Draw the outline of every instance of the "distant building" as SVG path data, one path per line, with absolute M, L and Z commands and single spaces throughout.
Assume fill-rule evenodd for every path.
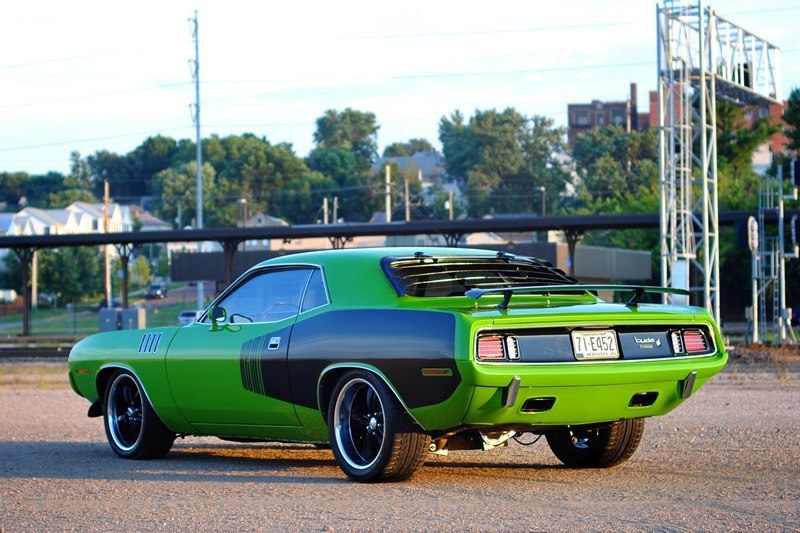
M 785 126 L 782 120 L 782 115 L 788 107 L 788 101 L 781 104 L 772 104 L 750 108 L 745 114 L 745 124 L 748 126 L 757 120 L 766 117 L 770 117 L 772 124 L 778 124 L 782 128 L 770 138 L 770 140 L 757 148 L 753 155 L 753 167 L 756 172 L 762 175 L 771 167 L 773 154 L 780 154 L 786 152 L 790 141 L 784 134 L 783 130 Z
M 127 208 L 132 223 L 139 228 L 139 231 L 167 231 L 173 229 L 172 224 L 158 218 L 153 215 L 148 211 L 137 205 L 129 205 Z
M 445 164 L 443 156 L 434 150 L 429 152 L 418 152 L 410 156 L 382 157 L 377 160 L 373 166 L 372 170 L 373 174 L 382 171 L 386 164 L 395 163 L 403 170 L 422 171 L 423 181 L 431 183 L 442 180 L 445 176 Z
M 568 143 L 571 148 L 576 137 L 582 133 L 591 129 L 611 125 L 619 125 L 627 131 L 644 130 L 657 124 L 657 92 L 650 91 L 650 109 L 646 112 L 639 112 L 637 102 L 637 83 L 631 83 L 629 98 L 623 101 L 607 101 L 593 100 L 589 103 L 568 104 Z

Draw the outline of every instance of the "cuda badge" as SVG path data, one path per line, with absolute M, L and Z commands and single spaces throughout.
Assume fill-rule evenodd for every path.
M 663 344 L 660 339 L 656 339 L 651 337 L 643 338 L 634 336 L 634 340 L 638 346 L 645 348 L 652 348 L 654 344 L 659 347 Z
M 138 354 L 157 353 L 163 333 L 145 333 L 140 342 L 137 352 Z

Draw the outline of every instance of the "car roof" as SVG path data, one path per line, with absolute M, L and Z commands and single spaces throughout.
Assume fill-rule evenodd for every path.
M 380 260 L 385 257 L 399 257 L 412 256 L 416 253 L 420 253 L 433 256 L 472 256 L 481 255 L 492 256 L 496 255 L 498 251 L 479 249 L 443 247 L 420 246 L 418 247 L 383 247 L 325 250 L 292 254 L 271 259 L 258 264 L 254 268 L 258 268 L 264 266 L 284 264 L 305 264 L 324 265 L 332 261 L 363 261 L 368 262 L 373 261 L 377 265 Z
M 496 256 L 497 252 L 488 250 L 442 247 L 383 247 L 381 248 L 360 248 L 329 250 L 299 253 L 283 256 L 265 261 L 254 266 L 250 271 L 272 266 L 291 265 L 314 265 L 322 267 L 325 273 L 326 282 L 332 301 L 337 304 L 347 306 L 392 306 L 398 304 L 398 295 L 380 265 L 381 259 L 388 257 L 413 257 L 416 252 L 432 256 Z

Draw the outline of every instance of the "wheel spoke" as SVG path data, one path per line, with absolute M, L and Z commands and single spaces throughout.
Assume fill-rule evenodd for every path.
M 355 411 L 351 411 L 350 418 L 351 425 L 355 425 L 361 427 L 366 427 L 369 423 L 369 417 L 364 413 L 357 412 Z
M 371 435 L 368 434 L 364 436 L 363 443 L 362 453 L 361 454 L 363 459 L 367 461 L 371 461 L 373 459 L 374 455 L 373 443 L 373 439 Z
M 127 406 L 132 406 L 133 404 L 133 397 L 131 392 L 131 388 L 128 384 L 124 384 L 122 388 L 123 396 Z

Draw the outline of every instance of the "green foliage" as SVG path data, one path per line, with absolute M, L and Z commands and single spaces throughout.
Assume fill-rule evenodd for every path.
M 47 198 L 47 208 L 58 209 L 64 208 L 77 201 L 91 203 L 95 203 L 99 201 L 87 190 L 83 189 L 66 189 L 49 194 Z
M 541 203 L 540 187 L 544 187 L 549 205 L 554 205 L 569 180 L 569 176 L 555 156 L 564 149 L 564 128 L 555 128 L 552 120 L 541 116 L 525 117 L 511 107 L 502 112 L 477 110 L 467 124 L 459 111 L 440 120 L 439 134 L 443 147 L 447 172 L 466 186 L 471 216 L 480 216 L 493 211 L 508 213 L 539 212 Z
M 170 269 L 170 263 L 169 254 L 168 250 L 166 246 L 162 246 L 159 253 L 156 263 L 154 275 L 158 277 L 164 279 L 169 279 L 171 274 Z
M 56 209 L 65 207 L 76 201 L 93 202 L 97 201 L 90 191 L 91 181 L 91 175 L 89 165 L 80 156 L 79 152 L 73 151 L 70 155 L 70 173 L 63 180 L 63 189 L 55 191 L 49 194 L 46 201 L 47 207 Z
M 784 112 L 782 117 L 787 127 L 783 132 L 790 141 L 788 148 L 791 150 L 800 151 L 800 88 L 793 88 L 787 101 L 788 103 L 787 108 Z
M 374 113 L 358 111 L 348 107 L 344 111 L 328 110 L 316 122 L 316 130 L 312 136 L 318 148 L 343 148 L 351 151 L 356 156 L 357 169 L 361 171 L 368 171 L 376 159 L 377 153 L 377 132 L 379 128 Z
M 383 157 L 394 157 L 411 156 L 420 152 L 430 152 L 435 151 L 430 142 L 422 138 L 414 138 L 405 143 L 396 142 L 391 144 L 384 149 Z
M 717 131 L 719 190 L 719 199 L 720 209 L 733 210 L 757 209 L 759 180 L 758 176 L 752 167 L 752 157 L 758 147 L 767 142 L 772 135 L 780 130 L 779 126 L 772 123 L 770 117 L 764 117 L 747 126 L 744 116 L 747 109 L 723 101 L 717 103 Z
M 25 184 L 31 179 L 30 175 L 24 172 L 2 172 L 0 175 L 0 202 L 6 203 L 10 209 L 16 208 L 19 204 L 20 199 L 24 194 L 23 192 Z
M 84 297 L 102 292 L 103 254 L 95 247 L 72 247 L 40 252 L 39 263 L 39 292 L 44 293 L 48 292 L 57 294 L 60 302 L 65 303 L 77 303 Z
M 609 127 L 592 129 L 576 137 L 573 147 L 573 158 L 582 183 L 579 189 L 579 197 L 582 204 L 588 206 L 595 204 L 599 207 L 604 202 L 614 198 L 621 198 L 628 194 L 650 185 L 658 179 L 658 169 L 657 134 L 653 129 L 642 132 L 634 131 L 629 133 L 619 126 L 614 125 Z
M 162 218 L 169 220 L 176 219 L 180 209 L 181 217 L 178 227 L 183 227 L 191 222 L 196 211 L 196 164 L 192 162 L 183 164 L 176 168 L 169 168 L 156 174 L 153 179 L 152 186 L 154 194 L 153 205 L 154 211 Z M 210 164 L 204 164 L 202 172 L 204 220 L 208 215 L 210 227 L 215 211 L 206 213 L 206 208 L 214 204 L 216 172 Z
M 84 189 L 88 190 L 90 186 L 90 169 L 86 161 L 81 158 L 79 151 L 72 151 L 70 154 L 70 174 L 65 178 L 64 183 L 65 187 L 73 189 Z
M 139 255 L 130 266 L 130 277 L 131 285 L 135 288 L 142 288 L 148 285 L 152 279 L 151 267 L 147 258 L 143 255 Z
M 50 172 L 44 175 L 32 176 L 21 185 L 22 194 L 25 198 L 27 206 L 36 207 L 48 207 L 48 195 L 65 189 L 64 184 L 65 176 L 56 172 Z

